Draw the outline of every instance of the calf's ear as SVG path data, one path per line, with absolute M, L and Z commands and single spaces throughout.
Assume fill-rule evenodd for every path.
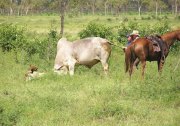
M 35 65 L 30 65 L 29 72 L 30 70 L 33 74 L 33 72 L 38 70 L 38 67 L 34 66 Z

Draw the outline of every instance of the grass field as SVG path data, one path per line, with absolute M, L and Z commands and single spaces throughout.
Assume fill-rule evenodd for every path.
M 28 63 L 25 64 L 21 62 L 17 64 L 14 59 L 14 52 L 4 53 L 0 51 L 0 126 L 9 126 L 13 125 L 22 126 L 99 126 L 176 126 L 180 125 L 180 66 L 178 66 L 176 70 L 175 68 L 180 57 L 180 52 L 170 52 L 169 56 L 168 56 L 161 76 L 160 77 L 157 71 L 157 62 L 148 62 L 145 75 L 145 79 L 141 81 L 141 68 L 135 71 L 130 81 L 128 74 L 124 74 L 124 53 L 117 47 L 113 47 L 112 54 L 109 61 L 110 68 L 107 76 L 103 74 L 103 72 L 101 64 L 97 64 L 91 69 L 81 66 L 76 67 L 74 76 L 59 76 L 53 73 L 53 60 L 49 63 L 37 57 L 39 56 L 34 56 L 30 62 L 31 63 L 39 66 L 39 71 L 43 71 L 47 73 L 44 77 L 27 82 L 24 79 L 24 75 L 28 67 Z M 59 16 L 38 16 L 16 17 L 8 17 L 0 16 L 0 23 L 7 22 L 17 23 L 19 25 L 26 25 L 30 33 L 35 32 L 40 36 L 49 31 L 50 25 L 52 20 L 56 20 L 55 25 L 59 26 Z M 78 37 L 77 33 L 85 27 L 82 27 L 92 20 L 97 20 L 100 22 L 115 26 L 118 23 L 122 21 L 123 17 L 86 16 L 81 17 L 71 18 L 66 18 L 65 29 L 65 34 L 71 39 L 77 39 Z M 172 18 L 168 18 L 171 28 L 176 28 L 180 27 L 180 22 Z M 159 21 L 144 20 L 146 21 L 140 20 L 140 19 L 136 21 L 146 24 L 147 23 L 155 23 Z M 112 19 L 111 21 L 107 20 L 108 18 Z

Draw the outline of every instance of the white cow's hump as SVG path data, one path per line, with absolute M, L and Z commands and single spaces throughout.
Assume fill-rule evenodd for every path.
M 68 39 L 64 37 L 60 39 L 59 42 L 66 42 L 67 40 Z

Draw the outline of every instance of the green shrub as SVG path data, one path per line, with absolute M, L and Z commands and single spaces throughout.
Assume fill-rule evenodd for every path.
M 128 18 L 126 16 L 124 19 L 123 17 L 123 22 L 128 22 Z
M 150 24 L 143 25 L 139 23 L 135 22 L 129 22 L 128 24 L 122 23 L 123 24 L 119 25 L 118 30 L 118 41 L 123 44 L 125 44 L 127 41 L 127 35 L 131 33 L 134 30 L 138 30 L 140 34 L 141 37 L 155 34 L 161 35 L 167 32 L 168 30 L 169 32 L 170 27 L 167 22 L 163 22 L 157 23 L 153 25 L 148 25 Z
M 174 18 L 180 20 L 180 16 L 177 16 Z
M 46 37 L 39 39 L 35 37 L 34 39 L 27 42 L 25 50 L 27 52 L 28 60 L 32 58 L 31 57 L 35 54 L 38 54 L 41 59 L 45 59 L 45 60 L 49 61 L 49 60 L 54 58 L 56 51 L 56 45 L 58 40 L 57 31 L 53 30 L 50 30 L 47 37 Z
M 107 18 L 107 21 L 110 22 L 113 20 L 111 18 Z
M 17 27 L 16 25 L 10 24 L 0 24 L 0 45 L 3 51 L 9 51 L 13 49 L 13 50 L 22 49 L 25 45 L 26 41 L 25 30 L 23 27 Z
M 54 58 L 56 51 L 56 45 L 58 40 L 57 31 L 53 30 L 50 30 L 48 34 L 48 37 L 41 41 L 41 43 L 39 43 L 40 48 L 39 49 L 39 53 L 40 57 L 49 61 L 50 59 L 54 59 Z
M 80 39 L 81 38 L 91 37 L 93 36 L 105 38 L 109 39 L 112 38 L 113 34 L 111 31 L 112 30 L 111 28 L 104 25 L 91 22 L 91 23 L 88 24 L 86 28 L 79 32 Z
M 28 62 L 34 54 L 37 54 L 41 57 L 39 58 L 45 59 L 49 61 L 50 59 L 54 58 L 56 49 L 56 44 L 58 39 L 57 32 L 54 28 L 51 28 L 48 34 L 49 35 L 43 35 L 46 37 L 42 37 L 40 40 L 35 34 L 33 40 L 32 38 L 28 38 L 25 33 L 25 29 L 22 27 L 18 27 L 17 25 L 9 24 L 1 24 L 0 27 L 0 46 L 4 52 L 13 50 L 15 53 L 15 58 L 17 62 L 19 62 L 18 57 L 18 52 L 25 51 L 26 54 L 24 58 L 24 60 L 25 58 Z
M 163 19 L 168 19 L 168 17 L 169 16 L 165 15 L 164 14 Z
M 141 17 L 141 20 L 151 20 L 151 17 L 149 16 L 147 17 Z

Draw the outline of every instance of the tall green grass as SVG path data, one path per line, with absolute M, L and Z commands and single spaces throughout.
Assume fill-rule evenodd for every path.
M 10 126 L 14 125 L 21 126 L 57 126 L 65 125 L 74 126 L 84 125 L 87 126 L 99 126 L 101 125 L 114 126 L 118 125 L 123 126 L 177 126 L 180 124 L 180 71 L 180 67 L 179 65 L 175 71 L 175 67 L 179 59 L 179 51 L 175 53 L 170 51 L 169 57 L 168 55 L 161 77 L 157 71 L 157 62 L 148 62 L 147 64 L 144 81 L 141 78 L 141 65 L 139 69 L 134 71 L 132 78 L 129 78 L 128 74 L 124 73 L 124 55 L 121 49 L 113 46 L 112 53 L 109 62 L 109 74 L 105 76 L 101 64 L 97 64 L 91 69 L 81 66 L 76 67 L 74 76 L 65 75 L 61 76 L 55 74 L 52 70 L 54 61 L 52 59 L 48 62 L 45 61 L 37 55 L 34 55 L 29 62 L 23 62 L 24 55 L 20 52 L 17 57 L 23 60 L 16 64 L 14 52 L 3 53 L 1 50 L 0 52 L 0 126 Z M 49 23 L 53 18 L 57 20 L 58 16 L 34 16 L 30 17 L 0 17 L 0 21 L 15 22 L 19 25 L 28 24 L 29 34 L 33 36 L 33 32 L 37 32 L 40 37 L 48 31 Z M 108 25 L 115 25 L 120 22 L 122 17 L 107 17 L 86 16 L 79 18 L 67 18 L 65 34 L 69 35 L 69 39 L 73 40 L 78 38 L 76 33 L 77 33 L 91 20 L 97 20 Z M 46 72 L 46 76 L 26 82 L 24 76 L 30 63 L 38 66 L 40 71 Z M 174 27 L 174 26 L 178 27 L 179 23 L 174 20 L 170 26 Z M 143 23 L 152 22 L 146 20 L 144 21 L 138 19 Z
M 69 76 L 59 76 L 53 73 L 51 65 L 46 68 L 39 68 L 40 71 L 44 71 L 47 73 L 44 77 L 35 79 L 31 81 L 27 82 L 24 79 L 24 74 L 28 66 L 23 64 L 18 64 L 13 60 L 14 54 L 12 53 L 3 54 L 1 51 L 0 66 L 1 71 L 0 76 L 0 124 L 3 125 L 137 125 L 148 126 L 152 125 L 163 126 L 170 125 L 175 126 L 179 124 L 179 119 L 180 115 L 179 106 L 180 90 L 179 92 L 180 72 L 180 66 L 173 72 L 174 69 L 177 62 L 177 56 L 170 53 L 166 61 L 161 78 L 158 74 L 156 63 L 152 62 L 147 64 L 145 79 L 141 81 L 140 72 L 140 68 L 134 72 L 131 81 L 128 75 L 124 73 L 124 56 L 121 51 L 114 49 L 110 61 L 110 68 L 109 73 L 107 76 L 103 74 L 101 64 L 98 64 L 90 70 L 82 66 L 76 67 L 75 75 L 73 77 Z M 45 62 L 43 66 L 48 66 Z

